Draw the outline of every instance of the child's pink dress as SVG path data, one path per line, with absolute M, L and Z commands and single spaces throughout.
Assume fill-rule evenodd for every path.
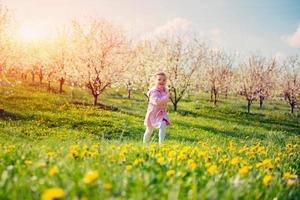
M 147 111 L 144 122 L 144 125 L 150 128 L 159 128 L 162 122 L 165 121 L 168 126 L 170 123 L 170 121 L 167 115 L 166 110 L 166 106 L 168 99 L 168 93 L 164 90 L 160 90 L 155 87 L 152 87 L 148 92 L 147 94 L 149 98 L 149 102 Z M 162 103 L 164 105 L 159 105 Z

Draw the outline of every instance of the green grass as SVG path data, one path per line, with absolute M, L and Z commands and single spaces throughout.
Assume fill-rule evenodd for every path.
M 167 135 L 165 145 L 157 146 L 157 134 L 153 135 L 150 145 L 142 145 L 142 139 L 144 128 L 143 121 L 147 106 L 146 98 L 136 91 L 131 100 L 126 99 L 126 92 L 110 89 L 100 96 L 99 102 L 116 107 L 119 111 L 110 111 L 91 106 L 74 105 L 73 101 L 92 102 L 91 96 L 85 90 L 67 88 L 64 94 L 47 93 L 43 87 L 24 83 L 13 86 L 0 86 L 0 107 L 6 111 L 0 115 L 0 199 L 39 199 L 48 188 L 58 187 L 64 190 L 64 199 L 71 199 L 85 197 L 89 199 L 217 199 L 290 199 L 296 199 L 300 194 L 299 183 L 300 165 L 299 154 L 300 136 L 299 109 L 294 115 L 290 115 L 288 105 L 284 102 L 267 100 L 261 110 L 256 103 L 252 107 L 251 114 L 246 113 L 246 102 L 240 97 L 230 96 L 226 99 L 222 97 L 217 107 L 212 106 L 208 94 L 203 93 L 191 96 L 180 102 L 178 112 L 173 112 L 171 103 L 168 107 L 171 124 L 167 129 Z M 90 169 L 99 173 L 92 183 L 84 183 L 84 177 Z M 244 166 L 249 166 L 249 172 L 242 176 L 238 170 Z M 271 181 L 264 185 L 263 180 L 266 175 L 272 175 Z M 48 171 L 55 166 L 59 169 L 52 177 Z M 174 175 L 167 176 L 168 170 L 174 170 Z M 216 166 L 217 170 L 210 173 L 211 166 Z M 50 157 L 47 152 L 56 152 Z M 264 161 L 264 166 L 255 166 Z M 69 147 L 77 143 L 78 147 Z M 284 176 L 287 171 L 292 174 Z M 236 164 L 233 159 L 239 160 Z

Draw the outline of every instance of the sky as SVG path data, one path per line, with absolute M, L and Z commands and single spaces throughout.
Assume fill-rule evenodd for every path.
M 172 30 L 173 32 L 188 31 L 197 32 L 200 38 L 208 42 L 214 47 L 224 49 L 229 52 L 242 54 L 261 53 L 267 56 L 276 56 L 283 57 L 296 54 L 300 55 L 300 0 L 206 0 L 94 0 L 0 0 L 0 2 L 10 9 L 15 19 L 20 25 L 24 29 L 46 35 L 67 24 L 73 19 L 81 20 L 91 18 L 105 18 L 115 23 L 120 25 L 134 37 L 140 37 Z

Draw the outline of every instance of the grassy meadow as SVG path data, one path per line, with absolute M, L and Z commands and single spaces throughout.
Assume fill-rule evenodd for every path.
M 142 93 L 134 92 L 132 100 L 127 99 L 126 91 L 110 89 L 99 97 L 101 103 L 118 108 L 117 112 L 87 105 L 78 105 L 73 102 L 92 103 L 92 96 L 85 90 L 66 88 L 66 93 L 60 94 L 49 93 L 41 86 L 25 83 L 12 86 L 0 86 L 0 108 L 4 109 L 0 116 L 0 199 L 172 199 L 299 199 L 300 193 L 299 177 L 300 173 L 300 113 L 298 108 L 292 116 L 289 111 L 287 102 L 267 100 L 261 110 L 256 102 L 251 109 L 252 114 L 247 114 L 246 102 L 243 98 L 234 96 L 222 97 L 216 108 L 210 101 L 208 94 L 190 95 L 179 103 L 178 112 L 173 112 L 171 102 L 168 107 L 171 124 L 167 129 L 165 144 L 158 145 L 157 130 L 149 144 L 142 144 L 144 128 L 143 122 L 148 103 Z

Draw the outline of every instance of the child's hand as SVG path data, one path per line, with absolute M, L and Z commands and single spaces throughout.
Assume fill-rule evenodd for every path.
M 164 100 L 164 101 L 159 102 L 157 105 L 161 108 L 165 108 L 167 106 L 167 102 L 169 98 L 169 93 L 165 93 L 167 94 L 163 96 Z
M 160 108 L 166 108 L 167 104 L 167 102 L 160 102 L 157 106 Z
M 166 95 L 167 96 L 166 99 L 169 99 L 169 95 L 170 95 L 168 91 Z

